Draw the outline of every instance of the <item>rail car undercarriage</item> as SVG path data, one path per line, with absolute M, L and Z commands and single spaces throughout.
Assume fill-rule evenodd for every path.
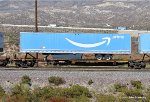
M 114 60 L 112 59 L 112 55 L 104 55 L 102 56 L 107 56 L 108 59 L 105 58 L 107 57 L 102 57 L 101 61 L 100 59 L 48 59 L 48 56 L 51 54 L 47 54 L 44 58 L 43 61 L 39 60 L 38 57 L 38 52 L 35 57 L 31 54 L 30 53 L 26 53 L 25 57 L 22 59 L 17 59 L 17 57 L 16 57 L 12 60 L 11 60 L 8 58 L 1 60 L 0 61 L 0 66 L 5 67 L 10 63 L 15 63 L 15 67 L 21 67 L 25 68 L 30 67 L 34 67 L 35 65 L 38 66 L 38 63 L 41 62 L 45 62 L 46 65 L 51 66 L 56 66 L 69 65 L 72 66 L 70 65 L 90 66 L 113 66 L 126 65 L 130 68 L 134 69 L 136 68 L 140 68 L 138 69 L 144 68 L 146 67 L 146 63 L 150 62 L 144 60 L 146 56 L 149 57 L 150 57 L 149 55 L 144 54 L 142 59 L 141 61 L 127 60 Z M 27 57 L 30 56 L 30 58 Z M 99 54 L 98 56 L 100 56 Z

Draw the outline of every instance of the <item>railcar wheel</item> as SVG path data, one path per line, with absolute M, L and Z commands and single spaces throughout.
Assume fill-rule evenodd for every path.
M 103 55 L 99 54 L 97 56 L 96 54 L 96 59 L 99 60 L 103 60 Z
M 35 64 L 35 62 L 33 61 L 27 61 L 26 65 L 29 67 L 33 67 Z
M 128 67 L 132 69 L 135 68 L 135 63 L 133 62 L 129 62 L 128 65 Z
M 1 60 L 0 62 L 0 66 L 4 67 L 8 65 L 6 64 L 10 63 L 6 60 Z
M 23 68 L 27 68 L 28 67 L 27 62 L 22 62 L 21 67 Z
M 55 61 L 49 60 L 51 61 L 47 61 L 47 65 L 53 66 L 54 64 L 55 66 Z
M 16 67 L 21 67 L 21 62 L 19 61 L 17 62 L 15 62 Z
M 28 66 L 26 61 L 18 61 L 16 62 L 15 63 L 16 67 L 18 67 L 27 68 Z
M 2 65 L 4 67 L 6 67 L 7 63 L 4 62 Z
M 4 67 L 8 64 L 7 63 L 3 62 L 0 62 L 0 66 Z
M 146 66 L 147 65 L 143 62 L 139 62 L 139 68 L 145 68 Z

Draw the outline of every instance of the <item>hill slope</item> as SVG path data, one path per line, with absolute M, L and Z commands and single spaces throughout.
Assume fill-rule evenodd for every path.
M 150 6 L 150 1 L 146 0 L 126 0 L 128 1 L 122 0 L 41 0 L 43 1 L 38 1 L 38 17 L 39 25 L 43 25 L 56 24 L 60 26 L 66 26 L 87 27 L 104 27 L 113 28 L 117 26 L 126 26 L 131 29 L 141 29 L 145 30 L 149 28 L 150 26 L 150 10 L 149 12 Z M 34 23 L 34 0 L 0 0 L 0 24 L 21 24 L 26 25 L 24 24 L 33 25 Z

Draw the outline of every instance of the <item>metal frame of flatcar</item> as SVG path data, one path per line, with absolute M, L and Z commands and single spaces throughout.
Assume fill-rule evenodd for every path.
M 109 65 L 115 66 L 123 64 L 128 64 L 129 61 L 127 60 L 103 60 L 89 59 L 56 59 L 48 60 L 47 57 L 51 54 L 47 54 L 45 57 L 45 62 L 46 60 L 47 64 L 52 65 L 67 65 L 65 64 L 70 65 L 100 65 L 98 66 L 102 65 L 106 65 L 104 66 Z
M 23 58 L 25 59 L 18 59 L 16 55 L 14 56 L 14 60 L 13 60 L 15 63 L 16 67 L 32 67 L 36 64 L 34 63 L 38 63 L 38 56 L 37 58 L 31 54 L 30 53 L 26 53 L 25 57 Z M 31 58 L 27 58 L 28 55 L 32 57 L 32 60 Z
M 146 61 L 145 58 L 146 56 L 150 58 L 150 56 L 148 54 L 144 54 L 142 58 L 142 60 L 136 60 L 138 61 L 134 60 L 129 61 L 128 66 L 130 68 L 137 68 L 141 69 L 142 68 L 146 68 L 146 63 L 149 63 L 150 60 Z
M 6 67 L 9 62 L 10 64 L 10 58 L 5 57 L 7 58 L 3 59 L 0 59 L 0 66 L 5 67 Z
M 100 65 L 109 66 L 115 66 L 120 65 L 127 64 L 129 68 L 145 68 L 146 66 L 146 61 L 144 61 L 145 57 L 146 56 L 150 57 L 149 55 L 145 54 L 144 54 L 142 59 L 141 61 L 127 60 L 104 60 L 88 59 L 70 59 L 72 60 L 66 59 L 56 59 L 48 60 L 47 57 L 52 54 L 47 54 L 44 59 L 44 60 L 47 64 L 54 65 L 95 65 L 102 66 Z M 33 54 L 27 53 L 26 54 L 24 58 L 25 59 L 18 59 L 16 55 L 13 60 L 14 61 L 16 66 L 19 67 L 33 67 L 37 62 L 37 67 L 38 65 L 38 61 L 39 63 L 38 57 L 38 53 L 36 53 L 36 56 L 31 55 Z M 7 58 L 4 60 L 0 60 L 0 62 L 4 62 L 1 64 L 0 65 L 1 66 L 5 66 L 10 62 L 9 59 L 11 58 Z M 28 54 L 31 57 L 33 58 L 27 58 Z
M 44 60 L 47 64 L 48 65 L 86 65 L 84 66 L 88 65 L 101 66 L 101 65 L 106 66 L 114 66 L 127 64 L 130 65 L 128 64 L 132 62 L 128 60 L 104 60 L 88 59 L 56 59 L 48 60 L 48 56 L 52 54 L 48 54 L 45 56 L 43 62 Z M 16 66 L 19 67 L 33 67 L 37 62 L 37 67 L 38 65 L 39 60 L 38 57 L 38 53 L 36 53 L 36 56 L 31 55 L 33 54 L 27 53 L 26 54 L 24 58 L 25 59 L 18 59 L 17 56 L 15 56 L 13 61 L 14 61 Z M 32 58 L 27 58 L 27 56 L 29 56 Z

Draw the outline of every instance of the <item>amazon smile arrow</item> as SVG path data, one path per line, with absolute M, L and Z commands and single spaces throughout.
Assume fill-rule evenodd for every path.
M 84 48 L 91 48 L 103 45 L 104 44 L 107 42 L 107 47 L 109 45 L 111 40 L 110 37 L 106 37 L 102 38 L 104 41 L 92 44 L 85 44 L 76 42 L 71 40 L 67 38 L 65 38 L 68 42 L 76 46 Z

